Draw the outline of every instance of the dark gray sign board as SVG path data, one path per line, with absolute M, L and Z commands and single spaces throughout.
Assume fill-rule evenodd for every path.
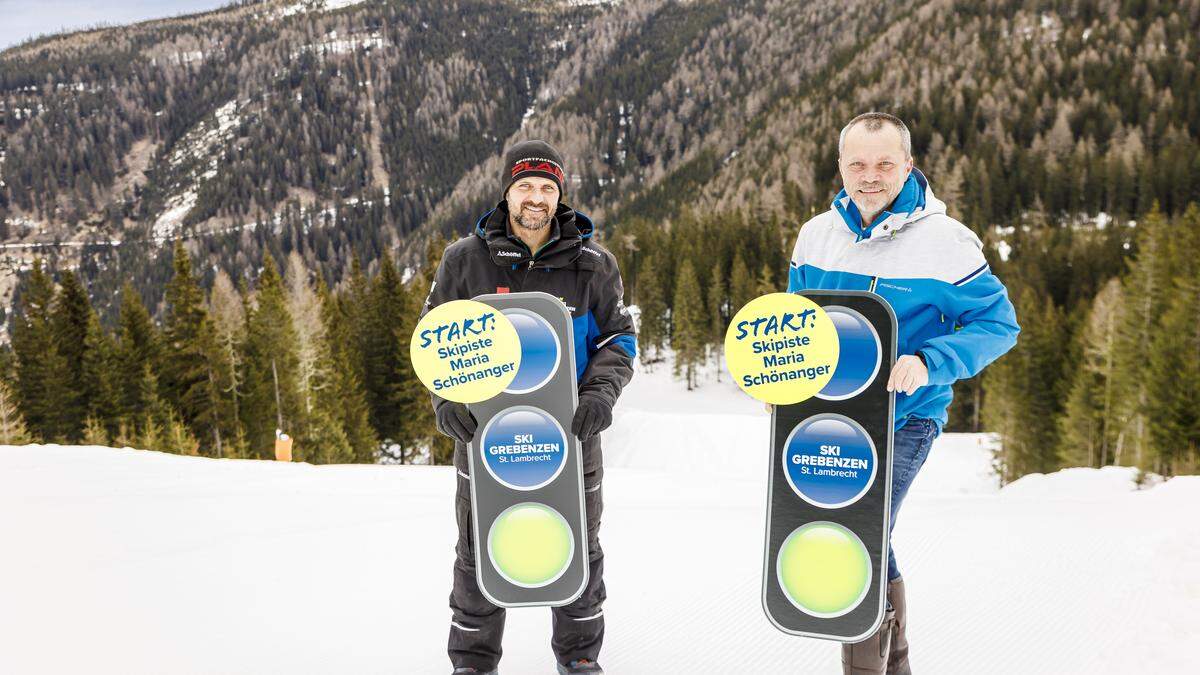
M 504 392 L 484 402 L 468 405 L 479 425 L 469 456 L 472 497 L 472 517 L 478 584 L 489 601 L 501 607 L 568 605 L 582 593 L 589 577 L 581 446 L 569 429 L 578 402 L 572 320 L 564 304 L 554 296 L 539 292 L 481 295 L 473 299 L 498 309 L 512 321 L 522 342 L 522 358 L 516 378 Z M 496 543 L 511 515 L 559 522 L 566 534 L 560 547 L 550 546 L 549 550 L 565 554 L 564 565 L 530 559 L 519 545 Z
M 886 300 L 869 291 L 809 291 L 800 293 L 822 307 L 838 327 L 840 354 L 834 376 L 816 397 L 791 405 L 775 406 L 772 419 L 762 606 L 774 626 L 789 634 L 849 642 L 863 640 L 874 632 L 882 621 L 886 595 L 894 397 L 885 387 L 896 356 L 896 317 Z M 832 570 L 805 568 L 796 561 L 811 561 L 822 550 L 835 550 L 834 559 L 845 560 L 849 550 L 855 566 L 852 574 L 845 566 Z

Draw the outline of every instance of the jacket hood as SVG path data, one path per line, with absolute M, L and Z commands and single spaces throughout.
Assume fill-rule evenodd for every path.
M 552 230 L 550 239 L 537 251 L 530 251 L 526 244 L 510 230 L 507 202 L 503 201 L 478 219 L 474 232 L 487 246 L 494 264 L 505 266 L 517 266 L 523 264 L 541 268 L 558 268 L 565 267 L 575 262 L 581 254 L 584 241 L 592 237 L 595 224 L 586 216 L 563 204 L 559 204 L 549 226 Z

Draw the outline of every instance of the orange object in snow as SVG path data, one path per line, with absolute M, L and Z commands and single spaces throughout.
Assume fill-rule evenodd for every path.
M 277 428 L 274 448 L 276 461 L 286 461 L 290 462 L 292 459 L 292 449 L 293 439 L 288 435 Z

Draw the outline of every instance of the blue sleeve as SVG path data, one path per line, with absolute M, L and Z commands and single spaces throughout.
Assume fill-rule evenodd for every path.
M 938 336 L 927 341 L 917 351 L 924 356 L 929 374 L 929 385 L 944 385 L 975 376 L 989 364 L 1014 346 L 1020 329 L 1017 322 L 1015 310 L 1001 281 L 985 266 L 983 271 L 964 283 L 951 285 L 939 305 L 945 316 L 952 317 L 959 328 L 949 335 Z
M 803 266 L 792 262 L 789 269 L 787 293 L 794 293 L 808 288 L 806 284 Z
M 591 276 L 592 292 L 592 305 L 588 310 L 589 321 L 587 340 L 588 360 L 579 382 L 578 393 L 596 395 L 612 406 L 633 374 L 633 362 L 637 352 L 634 325 L 631 314 L 623 303 L 623 284 L 615 259 L 606 251 L 605 265 Z
M 804 262 L 803 238 L 802 234 L 804 226 L 801 226 L 789 262 L 788 284 L 787 293 L 794 293 L 808 288 L 805 277 Z

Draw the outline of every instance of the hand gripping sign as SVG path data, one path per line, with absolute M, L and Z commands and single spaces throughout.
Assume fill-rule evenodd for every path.
M 545 292 L 483 295 L 467 302 L 476 313 L 491 313 L 496 326 L 503 324 L 513 329 L 513 354 L 495 360 L 489 355 L 475 367 L 502 370 L 488 386 L 459 401 L 467 403 L 479 426 L 469 450 L 472 503 L 472 522 L 478 584 L 485 596 L 494 604 L 505 607 L 566 605 L 581 594 L 588 580 L 586 523 L 580 443 L 569 431 L 577 400 L 572 324 L 564 304 Z M 422 324 L 443 307 L 457 303 L 447 303 L 429 312 Z M 414 340 L 414 354 L 421 329 L 420 325 Z M 504 370 L 505 364 L 516 364 L 512 370 Z
M 894 313 L 881 297 L 867 292 L 813 290 L 800 295 L 774 294 L 753 300 L 734 317 L 725 341 L 730 369 L 741 387 L 753 397 L 773 404 L 762 605 L 774 626 L 791 634 L 853 642 L 871 635 L 882 621 L 885 599 L 890 494 L 893 398 L 885 386 L 896 353 Z

